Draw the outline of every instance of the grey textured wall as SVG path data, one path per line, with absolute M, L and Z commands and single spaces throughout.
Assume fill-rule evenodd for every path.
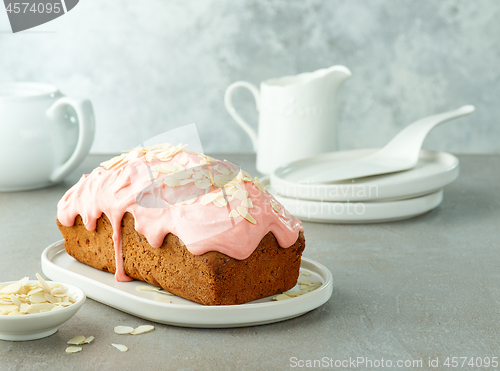
M 427 148 L 457 152 L 500 152 L 500 0 L 461 1 L 371 0 L 330 1 L 208 0 L 169 1 L 155 0 L 81 0 L 77 7 L 63 17 L 27 32 L 11 34 L 5 10 L 0 10 L 0 82 L 32 80 L 57 84 L 66 94 L 90 97 L 94 104 L 98 126 L 92 152 L 111 153 L 136 145 L 140 141 L 172 128 L 193 122 L 197 124 L 205 151 L 251 151 L 250 140 L 228 115 L 223 105 L 224 90 L 231 82 L 242 79 L 257 83 L 268 78 L 310 71 L 340 63 L 351 69 L 353 76 L 341 89 L 338 102 L 340 111 L 339 134 L 340 148 L 347 149 L 381 146 L 406 125 L 423 116 L 473 103 L 478 109 L 473 115 L 442 126 L 431 133 L 425 144 Z M 235 102 L 250 121 L 257 119 L 249 93 L 241 92 Z

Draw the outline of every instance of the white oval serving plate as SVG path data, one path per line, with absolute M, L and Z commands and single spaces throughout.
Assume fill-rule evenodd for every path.
M 360 150 L 333 152 L 297 161 L 281 166 L 271 174 L 270 181 L 274 194 L 290 198 L 297 198 L 306 200 L 350 202 L 359 201 L 381 201 L 405 199 L 425 195 L 439 190 L 456 179 L 459 174 L 459 160 L 449 153 L 426 150 L 421 150 L 419 160 L 415 168 L 405 171 L 385 175 L 381 175 L 328 184 L 304 184 L 298 183 L 299 180 L 320 172 L 326 168 L 335 166 L 335 160 L 353 160 L 373 153 L 377 149 L 365 149 Z
M 314 291 L 308 293 L 301 296 L 281 301 L 273 301 L 271 297 L 260 299 L 246 304 L 225 306 L 206 306 L 175 296 L 169 296 L 159 293 L 137 291 L 137 286 L 144 286 L 149 284 L 141 281 L 123 282 L 116 282 L 113 274 L 98 270 L 77 261 L 66 253 L 64 249 L 64 241 L 62 240 L 47 247 L 42 254 L 41 261 L 43 271 L 46 276 L 60 282 L 71 282 L 84 290 L 88 297 L 127 313 L 155 322 L 184 327 L 211 328 L 222 328 L 239 327 L 259 325 L 282 321 L 299 316 L 312 310 L 327 302 L 331 296 L 333 287 L 331 273 L 326 267 L 314 261 L 303 257 L 301 268 L 310 272 L 312 276 L 303 279 L 323 282 L 322 286 Z M 172 303 L 165 303 L 154 300 L 158 296 L 170 299 Z

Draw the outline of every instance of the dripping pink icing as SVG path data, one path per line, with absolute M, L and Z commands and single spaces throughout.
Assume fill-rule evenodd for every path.
M 80 215 L 87 230 L 95 230 L 97 219 L 104 213 L 110 221 L 113 228 L 113 241 L 115 249 L 116 271 L 116 281 L 130 281 L 123 268 L 121 232 L 121 222 L 126 211 L 134 215 L 136 231 L 145 236 L 152 247 L 160 247 L 168 233 L 173 233 L 181 239 L 192 254 L 201 255 L 210 251 L 216 251 L 242 261 L 252 254 L 263 237 L 269 232 L 273 233 L 281 247 L 286 248 L 294 244 L 303 228 L 301 222 L 288 212 L 271 194 L 261 192 L 253 181 L 240 182 L 241 187 L 247 191 L 253 205 L 249 210 L 257 224 L 253 224 L 241 217 L 229 218 L 228 214 L 242 203 L 237 197 L 223 207 L 218 207 L 212 203 L 201 205 L 202 196 L 198 197 L 194 203 L 188 205 L 165 202 L 168 192 L 174 190 L 179 194 L 187 195 L 195 189 L 193 183 L 171 188 L 166 185 L 157 186 L 146 196 L 160 196 L 161 205 L 154 208 L 139 205 L 136 201 L 139 194 L 152 183 L 147 177 L 152 166 L 176 162 L 180 153 L 168 161 L 154 160 L 148 163 L 144 156 L 130 160 L 120 168 L 107 170 L 103 167 L 95 168 L 90 175 L 84 175 L 63 197 L 58 204 L 57 217 L 61 224 L 68 227 L 73 225 L 77 215 Z M 188 158 L 186 168 L 198 165 L 201 158 L 196 152 L 184 151 Z M 280 207 L 278 213 L 272 208 L 271 201 Z M 160 173 L 156 180 L 164 179 L 166 174 Z

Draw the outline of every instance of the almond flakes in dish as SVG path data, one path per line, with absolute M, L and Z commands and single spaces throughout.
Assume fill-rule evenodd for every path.
M 76 302 L 76 298 L 67 292 L 67 288 L 57 283 L 47 283 L 37 272 L 36 276 L 39 282 L 28 282 L 30 277 L 25 277 L 19 281 L 0 288 L 0 315 L 18 315 L 35 314 L 62 309 Z

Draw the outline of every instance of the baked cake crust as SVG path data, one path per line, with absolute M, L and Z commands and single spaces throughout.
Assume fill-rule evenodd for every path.
M 274 235 L 270 232 L 265 235 L 253 253 L 245 260 L 238 260 L 216 251 L 207 252 L 201 255 L 194 255 L 184 245 L 177 236 L 171 233 L 167 234 L 160 248 L 151 247 L 145 237 L 135 230 L 135 221 L 133 215 L 127 211 L 121 221 L 122 251 L 124 269 L 127 276 L 158 286 L 176 295 L 204 305 L 231 305 L 240 304 L 286 291 L 294 287 L 298 279 L 302 253 L 305 246 L 304 234 L 300 232 L 297 240 L 292 246 L 285 248 L 280 247 Z M 76 217 L 74 225 L 69 227 L 62 225 L 57 219 L 57 224 L 65 240 L 65 248 L 67 253 L 82 263 L 103 271 L 116 273 L 115 252 L 113 241 L 113 228 L 106 215 L 102 214 L 97 221 L 96 229 L 92 231 L 87 230 L 80 215 Z

